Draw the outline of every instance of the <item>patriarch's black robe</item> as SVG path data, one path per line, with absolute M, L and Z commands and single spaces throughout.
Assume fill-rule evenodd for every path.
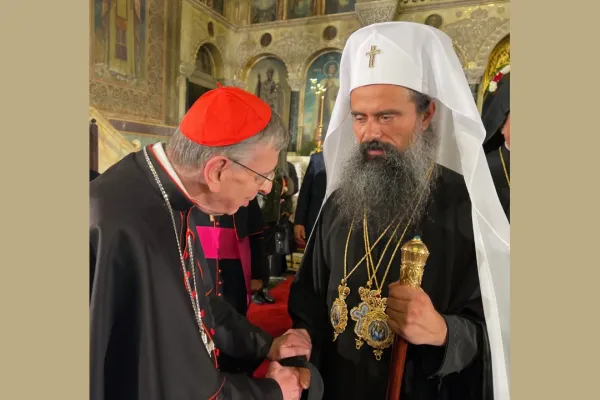
M 507 172 L 510 178 L 510 152 L 503 143 L 499 148 L 490 152 L 486 155 L 488 163 L 497 194 L 508 219 L 510 222 L 510 187 L 506 175 Z M 501 151 L 506 167 L 506 173 L 505 173 L 500 156 Z
M 193 252 L 195 256 L 200 306 L 204 313 L 204 323 L 217 348 L 210 356 L 203 343 L 194 315 L 189 295 L 185 289 L 181 263 L 171 219 L 159 189 L 141 151 L 127 156 L 90 184 L 90 399 L 95 400 L 282 399 L 278 383 L 271 379 L 255 380 L 246 375 L 221 372 L 217 366 L 219 353 L 224 353 L 235 357 L 251 371 L 265 359 L 273 339 L 269 335 L 251 324 L 220 297 L 209 292 L 213 284 L 201 246 L 195 238 L 195 227 L 191 215 L 194 205 L 170 177 L 149 147 L 148 153 L 169 197 L 181 243 L 181 250 L 187 258 L 186 236 L 193 235 Z
M 419 234 L 430 251 L 421 288 L 429 295 L 435 308 L 444 318 L 448 327 L 447 343 L 443 347 L 409 345 L 401 395 L 401 400 L 486 400 L 491 398 L 491 379 L 490 356 L 479 284 L 471 218 L 471 205 L 463 177 L 440 166 L 441 173 L 425 214 L 417 228 L 408 230 L 403 242 Z M 343 276 L 344 252 L 350 224 L 338 214 L 334 193 L 325 205 L 306 250 L 300 269 L 292 286 L 289 301 L 289 311 L 295 328 L 306 328 L 314 342 L 311 361 L 322 373 L 325 389 L 325 400 L 349 400 L 354 399 L 385 400 L 392 347 L 386 349 L 380 361 L 376 360 L 370 346 L 365 343 L 359 351 L 355 346 L 354 322 L 349 315 L 347 329 L 333 342 L 333 330 L 329 320 L 329 311 L 338 294 L 336 290 Z M 348 311 L 359 304 L 358 288 L 367 282 L 367 271 L 364 263 L 349 279 L 350 293 L 346 300 Z M 362 229 L 354 229 L 348 248 L 348 270 L 352 269 L 365 253 Z M 387 298 L 389 283 L 399 280 L 400 254 L 398 250 L 381 294 Z M 380 283 L 396 242 L 394 241 L 386 253 L 377 275 Z M 387 241 L 387 237 L 373 250 L 373 259 L 376 264 Z M 371 244 L 378 237 L 371 234 Z

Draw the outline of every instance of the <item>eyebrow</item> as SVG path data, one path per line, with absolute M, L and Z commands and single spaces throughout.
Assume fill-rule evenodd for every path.
M 390 109 L 385 109 L 387 110 L 382 110 L 375 113 L 373 114 L 377 117 L 380 117 L 384 115 L 398 115 L 402 113 L 398 110 Z M 366 115 L 365 113 L 357 111 L 352 110 L 351 113 L 353 116 Z

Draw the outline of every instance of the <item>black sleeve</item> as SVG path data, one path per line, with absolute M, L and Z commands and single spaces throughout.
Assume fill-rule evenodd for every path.
M 455 265 L 451 266 L 453 272 L 450 284 L 451 290 L 449 306 L 447 310 L 440 311 L 447 325 L 447 333 L 446 344 L 442 347 L 436 347 L 428 350 L 430 365 L 435 376 L 443 377 L 462 371 L 469 366 L 480 353 L 483 329 L 485 329 L 485 320 L 481 295 L 471 215 L 471 205 L 466 189 L 460 199 L 456 201 L 456 205 L 450 213 L 454 213 L 453 230 L 453 241 L 446 244 L 454 247 L 454 258 L 449 261 Z
M 248 366 L 246 369 L 250 369 L 258 367 L 266 358 L 270 349 L 273 339 L 270 335 L 250 322 L 221 297 L 213 294 L 208 296 L 211 311 L 215 320 L 215 344 L 218 349 L 229 356 L 234 358 L 241 364 Z
M 270 271 L 268 261 L 265 250 L 264 241 L 264 237 L 265 223 L 257 200 L 256 198 L 249 202 L 247 213 L 248 234 L 251 256 L 251 279 L 262 280 L 268 279 L 270 275 Z
M 297 201 L 296 209 L 294 215 L 294 224 L 305 226 L 308 212 L 308 206 L 310 202 L 311 193 L 313 180 L 314 180 L 314 165 L 312 161 L 311 161 L 308 166 L 300 189 Z
M 283 400 L 283 395 L 279 386 L 275 380 L 271 379 L 264 379 L 254 380 L 245 375 L 239 374 L 222 373 L 224 379 L 224 383 L 217 397 L 220 400 Z M 214 397 L 209 398 L 213 399 Z
M 289 175 L 293 184 L 293 190 L 288 191 L 285 196 L 291 197 L 296 194 L 299 190 L 299 187 L 298 176 L 295 168 L 294 165 L 288 162 L 288 167 Z
M 323 218 L 327 213 L 325 209 L 323 214 L 316 223 L 314 233 L 306 248 L 300 267 L 291 286 L 288 305 L 288 311 L 293 323 L 293 329 L 306 329 L 311 338 L 313 349 L 311 355 L 311 363 L 319 365 L 320 346 L 328 330 L 328 312 L 326 302 L 326 296 L 329 277 L 329 269 L 324 258 L 323 245 Z
M 105 369 L 110 339 L 119 314 L 119 310 L 123 308 L 131 288 L 133 280 L 132 257 L 130 251 L 123 251 L 123 244 L 126 240 L 121 233 L 106 234 L 107 229 L 101 229 L 97 227 L 90 227 L 90 234 L 90 372 L 90 400 L 103 400 L 107 394 L 105 392 L 107 378 Z
M 130 236 L 122 232 L 93 226 L 90 230 L 90 277 L 91 283 L 90 306 L 90 400 L 105 400 L 115 394 L 113 387 L 111 394 L 107 388 L 107 363 L 111 358 L 108 351 L 113 334 L 118 334 L 117 325 L 122 324 L 123 318 L 119 317 L 123 309 L 131 306 L 133 293 L 135 293 L 136 266 L 143 264 L 134 250 L 136 246 L 131 244 Z M 197 349 L 191 352 L 191 370 L 164 370 L 156 372 L 156 382 L 141 382 L 140 389 L 145 391 L 154 390 L 157 381 L 170 382 L 171 386 L 166 388 L 165 396 L 172 398 L 181 398 L 181 393 L 186 393 L 186 398 L 236 400 L 282 400 L 283 396 L 278 384 L 272 379 L 253 379 L 245 374 L 230 374 L 220 372 L 203 349 Z M 220 324 L 220 333 L 232 344 L 230 350 L 237 351 L 247 357 L 262 357 L 270 343 L 270 338 L 248 322 L 244 324 L 229 311 L 224 312 L 218 301 L 210 309 L 218 316 Z

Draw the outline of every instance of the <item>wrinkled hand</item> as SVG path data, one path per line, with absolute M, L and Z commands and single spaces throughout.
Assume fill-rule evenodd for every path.
M 275 339 L 272 344 L 267 358 L 273 361 L 277 361 L 284 358 L 305 355 L 309 360 L 312 348 L 311 340 L 306 330 L 302 329 L 299 330 L 295 329 L 290 329 L 283 335 Z
M 284 400 L 299 400 L 302 393 L 302 389 L 307 389 L 310 384 L 310 371 L 303 368 L 297 369 L 299 368 L 283 367 L 277 362 L 271 362 L 267 371 L 266 378 L 271 378 L 277 382 L 282 392 Z
M 294 228 L 294 237 L 296 242 L 303 245 L 306 243 L 306 238 L 305 227 L 302 225 L 295 225 Z
M 444 319 L 435 309 L 428 295 L 421 289 L 416 289 L 396 282 L 389 285 L 389 291 L 386 312 L 389 317 L 388 323 L 394 332 L 412 344 L 419 345 L 428 345 L 441 346 L 445 343 L 447 332 L 447 326 Z

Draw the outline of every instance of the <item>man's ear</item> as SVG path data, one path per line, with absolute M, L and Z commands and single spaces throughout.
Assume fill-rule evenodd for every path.
M 435 114 L 436 110 L 436 105 L 435 101 L 431 100 L 427 109 L 423 116 L 423 118 L 422 125 L 424 130 L 428 129 Z
M 203 177 L 206 184 L 209 188 L 211 192 L 219 192 L 222 184 L 223 179 L 223 175 L 226 169 L 230 162 L 227 158 L 220 156 L 215 156 L 207 161 L 204 167 L 203 172 Z

